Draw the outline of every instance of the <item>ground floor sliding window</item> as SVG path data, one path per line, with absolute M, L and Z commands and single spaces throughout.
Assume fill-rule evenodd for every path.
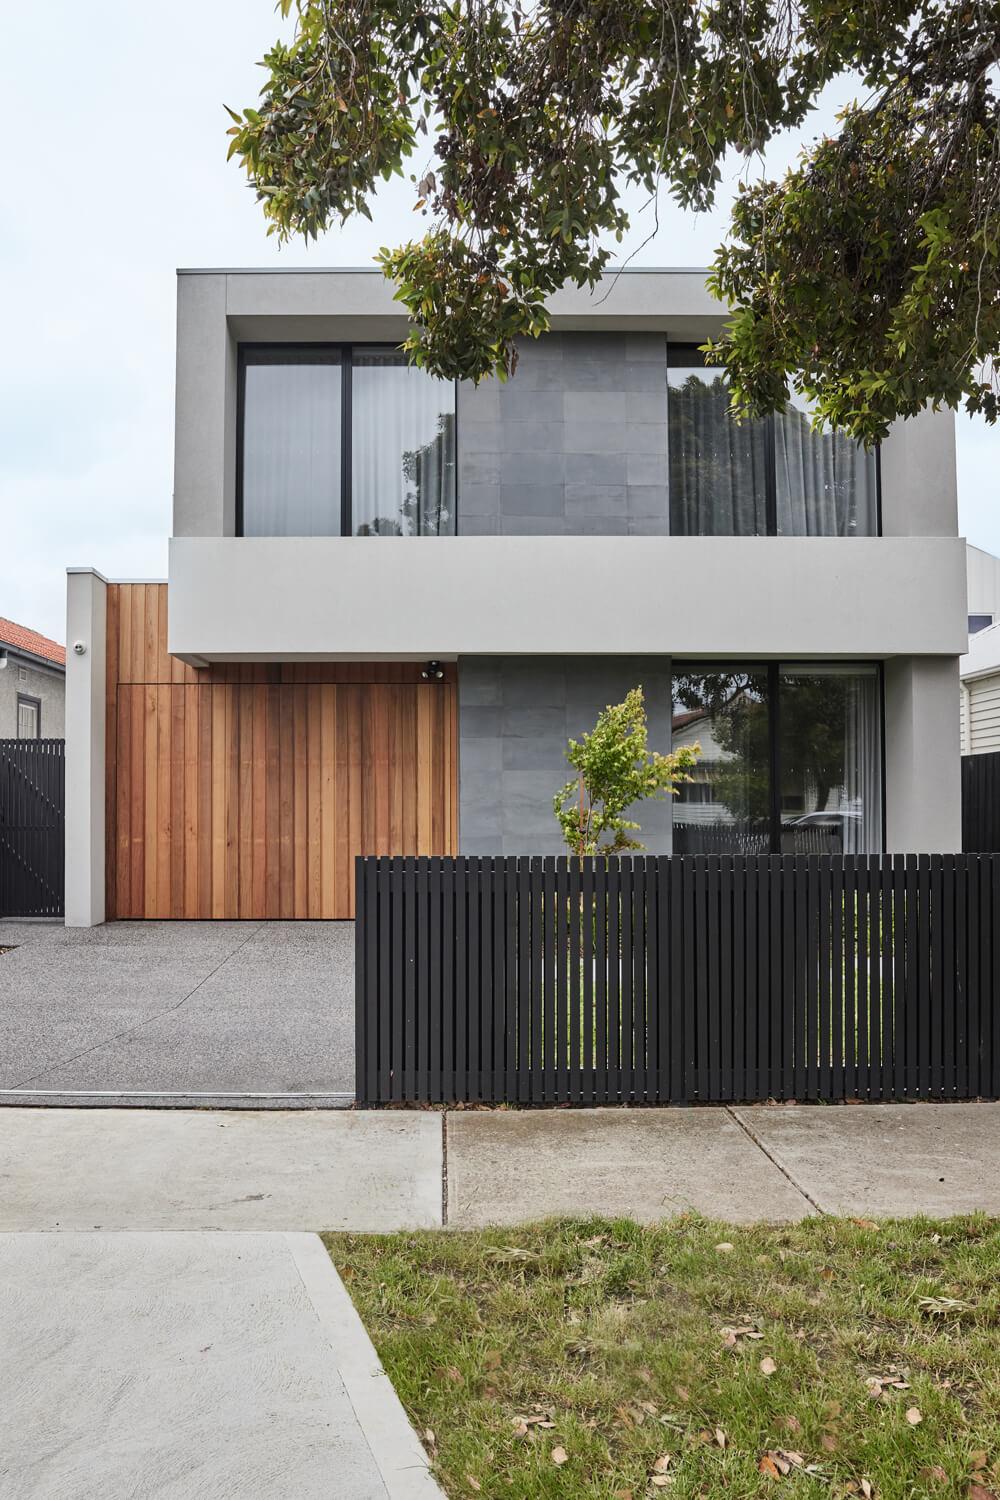
M 673 807 L 673 849 L 675 854 L 879 853 L 883 847 L 882 682 L 879 664 L 799 663 L 676 663 L 673 681 L 673 748 L 698 744 L 701 750 L 692 780 L 682 787 Z

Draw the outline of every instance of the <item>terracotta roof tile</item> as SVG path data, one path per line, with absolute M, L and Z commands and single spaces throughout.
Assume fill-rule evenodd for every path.
M 32 654 L 65 667 L 66 651 L 64 646 L 35 631 L 0 616 L 0 647 L 5 646 Z

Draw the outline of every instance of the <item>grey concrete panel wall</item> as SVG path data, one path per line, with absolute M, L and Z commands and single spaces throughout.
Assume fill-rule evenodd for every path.
M 541 656 L 460 658 L 459 663 L 459 823 L 462 854 L 555 854 L 565 852 L 551 802 L 556 791 L 572 774 L 564 756 L 567 741 L 592 728 L 602 707 L 620 701 L 632 686 L 644 686 L 651 748 L 666 752 L 670 746 L 670 661 L 664 657 L 608 657 L 593 659 Z M 639 838 L 651 854 L 671 852 L 671 804 L 651 802 L 634 811 L 642 829 Z
M 459 465 L 458 531 L 465 535 L 643 535 L 668 533 L 666 390 L 666 340 L 661 334 L 568 333 L 521 341 L 518 368 L 510 381 L 460 386 L 458 401 Z
M 962 850 L 961 823 L 960 693 L 957 657 L 899 657 L 885 662 L 886 849 L 895 853 L 953 853 Z
M 7 665 L 0 673 L 0 738 L 14 738 L 18 736 L 17 699 L 21 694 L 41 702 L 41 718 L 40 735 L 44 738 L 63 738 L 65 725 L 65 674 L 58 671 L 51 671 L 20 661 L 12 652 Z

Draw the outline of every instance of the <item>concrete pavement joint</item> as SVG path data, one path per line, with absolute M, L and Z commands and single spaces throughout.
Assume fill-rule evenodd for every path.
M 331 1090 L 304 1092 L 235 1091 L 231 1092 L 150 1090 L 53 1090 L 21 1088 L 17 1089 L 0 1089 L 0 1105 L 29 1107 L 164 1108 L 261 1109 L 352 1109 L 356 1101 L 353 1093 Z
M 444 1110 L 442 1114 L 442 1227 L 447 1227 L 448 1221 L 448 1134 L 447 1129 L 448 1111 Z
M 321 1240 L 314 1233 L 286 1233 L 285 1239 L 305 1291 L 336 1360 L 338 1372 L 360 1430 L 387 1491 L 388 1500 L 441 1500 L 442 1493 L 430 1472 L 426 1456 L 343 1283 Z
M 149 1024 L 177 1011 L 190 999 L 234 957 L 244 949 L 261 928 L 262 924 L 257 923 L 249 934 L 186 994 L 176 1003 L 143 1019 L 138 1025 L 130 1027 L 83 1050 L 72 1057 L 64 1059 L 23 1080 L 15 1086 L 15 1090 L 24 1090 L 26 1086 L 65 1066 L 70 1065 L 83 1057 L 111 1046 L 116 1042 L 132 1037 Z
M 724 1106 L 726 1113 L 743 1132 L 747 1137 L 785 1178 L 789 1183 L 818 1214 L 826 1217 L 826 1212 L 818 1202 L 801 1185 L 763 1143 L 751 1128 L 731 1106 Z

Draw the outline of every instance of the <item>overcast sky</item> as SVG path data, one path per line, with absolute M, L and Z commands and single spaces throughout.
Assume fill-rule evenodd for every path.
M 170 5 L 136 5 L 133 0 L 49 1 L 42 20 L 34 6 L 7 4 L 0 19 L 0 60 L 6 121 L 0 243 L 4 358 L 0 372 L 0 613 L 63 640 L 66 565 L 92 565 L 110 577 L 164 577 L 171 517 L 175 267 L 368 263 L 378 246 L 416 236 L 427 222 L 412 215 L 412 185 L 401 182 L 382 195 L 371 226 L 362 220 L 307 251 L 300 243 L 279 251 L 235 162 L 227 164 L 224 105 L 252 104 L 262 77 L 254 64 L 281 31 L 270 0 L 176 0 Z M 971 541 L 1000 553 L 1000 434 L 959 417 L 961 526 Z M 700 265 L 709 261 L 726 223 L 723 210 L 698 219 L 661 203 L 659 234 L 637 256 L 635 264 Z M 844 90 L 814 117 L 809 136 L 824 129 Z M 636 220 L 635 245 L 653 228 L 648 211 Z M 772 156 L 774 166 L 792 158 L 797 142 L 786 142 Z

